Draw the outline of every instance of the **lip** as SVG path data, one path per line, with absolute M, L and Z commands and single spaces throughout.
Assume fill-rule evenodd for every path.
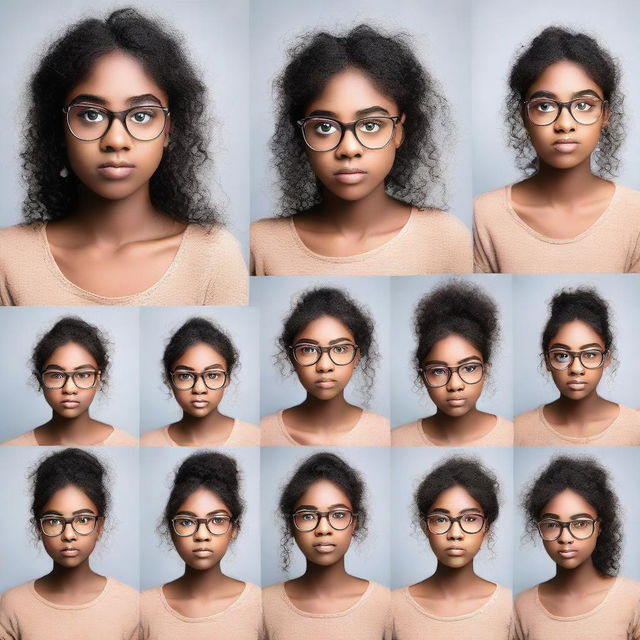
M 339 182 L 346 184 L 356 184 L 364 180 L 365 176 L 368 175 L 366 171 L 356 168 L 344 168 L 337 171 L 333 174 L 335 179 Z
M 208 400 L 199 399 L 197 400 L 193 400 L 191 401 L 191 405 L 195 408 L 199 409 L 208 406 L 209 402 Z
M 313 548 L 317 551 L 321 553 L 330 553 L 335 550 L 336 546 L 334 543 L 317 543 L 313 545 Z
M 582 390 L 587 386 L 586 382 L 580 381 L 571 381 L 567 383 L 567 385 L 570 389 L 575 390 L 577 391 Z
M 455 407 L 459 407 L 463 406 L 466 402 L 466 398 L 448 398 L 446 401 L 449 406 Z
M 336 383 L 337 382 L 333 379 L 320 379 L 315 382 L 316 386 L 321 388 L 324 389 L 329 389 L 334 387 Z
M 61 406 L 68 409 L 72 409 L 77 408 L 80 404 L 80 402 L 76 400 L 64 400 L 60 402 Z
M 118 180 L 127 178 L 132 174 L 136 166 L 127 162 L 119 162 L 108 162 L 101 164 L 98 168 L 98 172 L 104 177 L 110 180 Z
M 462 548 L 458 547 L 450 547 L 445 549 L 445 553 L 449 556 L 455 557 L 459 557 L 464 555 L 466 554 L 466 550 Z
M 558 553 L 562 558 L 567 559 L 575 557 L 578 553 L 578 551 L 574 549 L 562 549 L 558 551 Z
M 76 548 L 65 548 L 60 550 L 60 554 L 65 557 L 75 557 L 79 555 L 80 551 Z
M 200 558 L 206 558 L 210 557 L 214 554 L 213 550 L 205 548 L 197 548 L 192 551 L 193 554 Z
M 562 139 L 553 143 L 552 145 L 555 150 L 561 153 L 570 153 L 574 151 L 578 147 L 580 143 L 576 140 L 572 139 Z

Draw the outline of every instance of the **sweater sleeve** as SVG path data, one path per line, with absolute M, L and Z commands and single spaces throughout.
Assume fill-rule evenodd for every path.
M 474 271 L 482 273 L 495 273 L 499 272 L 494 248 L 492 242 L 490 232 L 485 222 L 485 217 L 482 211 L 481 199 L 477 197 L 474 207 L 473 242 L 473 253 Z
M 219 229 L 217 233 L 216 241 L 211 243 L 206 264 L 203 264 L 203 268 L 208 268 L 211 275 L 208 284 L 203 305 L 246 305 L 248 301 L 248 275 L 246 266 L 240 250 L 239 243 L 227 230 Z
M 7 596 L 3 594 L 0 598 L 0 636 L 1 640 L 20 640 L 19 627 L 18 621 L 7 601 Z

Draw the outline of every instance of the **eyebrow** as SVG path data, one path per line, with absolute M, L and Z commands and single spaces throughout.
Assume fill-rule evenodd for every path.
M 582 345 L 578 350 L 582 350 L 590 348 L 598 348 L 602 349 L 604 347 L 598 343 L 588 343 L 590 344 Z M 548 349 L 559 348 L 564 349 L 570 351 L 570 347 L 561 343 L 553 343 Z
M 222 369 L 224 368 L 222 364 L 215 363 L 217 364 L 208 365 L 208 366 L 204 368 L 204 372 L 205 371 L 213 369 Z M 177 365 L 174 370 L 180 370 L 195 371 L 195 369 L 186 365 Z
M 50 364 L 45 367 L 44 371 L 51 370 L 55 370 L 64 371 L 66 370 L 62 367 L 58 365 L 54 364 Z M 95 369 L 95 366 L 91 364 L 83 364 L 71 369 L 74 371 L 88 368 Z
M 298 345 L 307 343 L 315 345 L 321 344 L 316 340 L 304 338 L 300 338 L 299 340 L 295 342 L 296 347 Z M 354 341 L 350 338 L 346 337 L 341 337 L 330 341 L 328 344 L 331 345 L 346 341 L 351 343 Z
M 482 362 L 481 358 L 475 356 L 472 356 L 459 360 L 457 364 L 463 364 L 469 362 Z M 438 365 L 449 366 L 447 362 L 443 361 L 435 360 L 430 360 L 423 363 L 426 365 L 436 364 Z
M 319 510 L 317 506 L 313 505 L 300 505 L 294 509 L 295 511 L 304 510 Z M 343 509 L 351 510 L 352 507 L 346 505 L 342 503 L 338 503 L 329 506 L 327 510 L 332 510 L 338 508 L 345 508 Z
M 528 98 L 529 100 L 539 98 L 548 98 L 552 99 L 557 100 L 557 95 L 552 92 L 541 90 L 535 92 Z M 593 96 L 602 99 L 595 90 L 589 89 L 585 89 L 572 94 L 572 99 L 585 96 Z
M 79 94 L 70 101 L 70 104 L 86 102 L 96 103 L 103 106 L 107 104 L 107 100 L 105 98 L 91 94 Z M 154 102 L 160 105 L 162 104 L 159 98 L 153 94 L 149 93 L 131 97 L 127 99 L 127 103 L 132 106 L 144 103 Z
M 219 509 L 210 512 L 206 514 L 207 517 L 220 514 L 231 515 L 227 510 L 223 509 Z M 197 514 L 189 511 L 184 511 L 182 510 L 177 512 L 175 517 L 182 516 L 188 516 L 198 518 Z
M 569 520 L 574 520 L 584 518 L 594 519 L 593 515 L 586 513 L 581 513 L 570 516 Z M 557 514 L 550 513 L 546 513 L 541 516 L 541 520 L 542 519 L 548 518 L 560 520 L 560 516 Z
M 85 508 L 72 512 L 72 516 L 83 514 L 90 514 L 95 515 L 95 512 L 89 508 Z M 45 517 L 49 515 L 55 515 L 64 517 L 62 513 L 54 510 L 48 510 L 40 517 Z
M 457 513 L 461 514 L 470 512 L 482 514 L 483 512 L 481 508 L 467 508 L 462 510 Z M 443 508 L 435 508 L 430 511 L 430 514 L 435 513 L 451 514 L 451 511 Z
M 383 107 L 377 105 L 356 111 L 356 116 L 360 117 L 368 115 L 374 113 L 380 113 L 389 114 L 389 111 Z M 335 112 L 324 110 L 316 110 L 312 112 L 307 117 L 325 116 L 332 118 L 337 118 Z

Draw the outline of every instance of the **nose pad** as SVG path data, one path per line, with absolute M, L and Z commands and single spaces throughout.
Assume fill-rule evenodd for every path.
M 338 157 L 356 157 L 361 156 L 364 148 L 355 135 L 354 131 L 346 130 L 342 139 L 335 151 Z
M 131 137 L 122 122 L 116 118 L 113 118 L 108 130 L 100 140 L 100 144 L 101 150 L 106 151 L 118 150 L 131 147 Z

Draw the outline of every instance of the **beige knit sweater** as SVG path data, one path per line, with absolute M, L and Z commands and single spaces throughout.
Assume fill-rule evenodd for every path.
M 623 577 L 618 577 L 602 602 L 590 611 L 581 615 L 566 617 L 555 616 L 545 609 L 539 599 L 537 586 L 520 593 L 515 600 L 515 623 L 517 640 L 530 640 L 570 638 L 584 640 L 640 640 L 640 583 Z
M 138 446 L 138 439 L 127 432 L 114 427 L 112 433 L 103 441 L 91 446 L 113 446 L 117 447 L 126 446 Z M 38 446 L 34 430 L 30 430 L 10 440 L 0 443 L 0 446 Z
M 255 425 L 242 421 L 238 419 L 234 419 L 233 428 L 228 438 L 223 444 L 223 446 L 260 446 L 260 429 Z M 171 437 L 169 431 L 169 425 L 144 433 L 141 437 L 140 442 L 140 446 L 149 446 L 153 447 L 162 446 L 171 446 L 175 447 L 180 446 Z
M 174 259 L 160 280 L 143 292 L 117 297 L 106 297 L 84 290 L 67 279 L 57 265 L 49 248 L 45 224 L 23 225 L 0 229 L 0 305 L 13 305 L 77 306 L 82 305 L 159 305 L 163 306 L 184 305 L 247 305 L 248 278 L 247 271 L 237 241 L 229 232 L 222 228 L 215 228 L 209 232 L 195 224 L 188 225 Z
M 640 272 L 640 192 L 616 183 L 614 194 L 607 208 L 589 228 L 577 236 L 567 239 L 550 238 L 532 229 L 516 213 L 511 202 L 511 186 L 506 187 L 480 195 L 475 201 L 474 218 L 474 269 L 478 272 L 529 273 L 547 273 Z
M 398 234 L 379 247 L 363 253 L 345 257 L 334 257 L 319 255 L 306 247 L 295 229 L 294 217 L 263 219 L 251 224 L 251 253 L 252 275 L 411 275 L 435 273 L 469 273 L 472 269 L 472 251 L 469 231 L 456 216 L 432 209 L 426 210 L 413 209 L 408 221 Z

